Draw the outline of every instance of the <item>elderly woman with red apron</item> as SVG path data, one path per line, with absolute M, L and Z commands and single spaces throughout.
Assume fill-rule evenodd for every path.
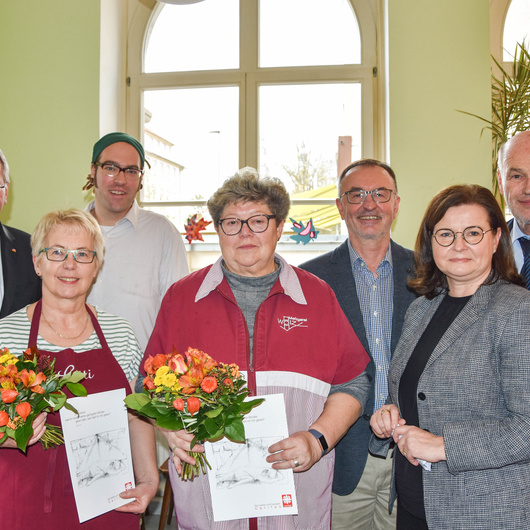
M 79 370 L 87 374 L 83 383 L 89 394 L 121 388 L 129 393 L 141 356 L 134 332 L 127 321 L 86 305 L 86 295 L 103 263 L 104 246 L 99 226 L 89 214 L 78 210 L 50 212 L 40 222 L 32 236 L 32 249 L 36 273 L 42 277 L 43 298 L 0 321 L 0 346 L 9 348 L 12 353 L 19 354 L 29 347 L 36 345 L 40 353 L 56 359 L 55 370 L 62 373 Z M 30 440 L 26 454 L 17 449 L 13 440 L 9 439 L 0 445 L 0 473 L 3 485 L 0 489 L 0 524 L 1 528 L 23 529 L 36 524 L 41 529 L 68 528 L 138 530 L 139 516 L 157 491 L 158 482 L 153 426 L 130 414 L 129 421 L 136 487 L 120 495 L 132 501 L 128 504 L 81 524 L 78 518 L 64 444 L 55 449 L 44 450 L 38 441 L 45 431 L 44 423 L 60 425 L 59 414 L 40 414 L 34 422 L 34 435 Z

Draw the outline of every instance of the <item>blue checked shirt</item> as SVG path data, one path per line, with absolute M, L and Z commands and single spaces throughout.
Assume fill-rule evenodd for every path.
M 371 272 L 365 262 L 354 249 L 348 239 L 348 244 L 353 273 L 370 352 L 375 364 L 375 393 L 374 410 L 378 410 L 385 402 L 388 394 L 388 383 L 387 378 L 391 356 L 391 338 L 393 307 L 393 270 L 390 244 L 383 259 L 376 269 L 377 277 Z

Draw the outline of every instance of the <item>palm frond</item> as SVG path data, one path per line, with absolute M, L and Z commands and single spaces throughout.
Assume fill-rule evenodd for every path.
M 510 70 L 514 73 L 507 72 L 502 63 L 492 58 L 499 71 L 499 75 L 492 74 L 491 88 L 492 94 L 491 117 L 487 118 L 464 111 L 458 111 L 478 119 L 487 124 L 481 131 L 490 130 L 492 134 L 492 188 L 504 208 L 504 201 L 499 192 L 497 177 L 497 158 L 500 147 L 517 132 L 530 129 L 530 53 L 524 42 L 516 45 Z

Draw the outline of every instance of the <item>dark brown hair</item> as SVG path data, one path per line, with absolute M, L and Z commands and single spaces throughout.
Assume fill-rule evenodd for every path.
M 484 208 L 488 216 L 490 228 L 495 229 L 501 228 L 501 235 L 498 247 L 492 258 L 492 265 L 491 272 L 483 284 L 487 285 L 499 281 L 503 281 L 525 286 L 515 267 L 510 233 L 500 207 L 490 190 L 478 185 L 453 185 L 442 190 L 433 198 L 428 206 L 422 221 L 415 245 L 416 276 L 409 281 L 409 285 L 419 294 L 431 299 L 441 292 L 448 289 L 447 279 L 434 262 L 432 246 L 434 226 L 444 217 L 449 208 L 462 205 L 478 205 Z

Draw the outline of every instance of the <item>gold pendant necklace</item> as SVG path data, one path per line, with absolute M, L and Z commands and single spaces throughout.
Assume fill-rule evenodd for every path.
M 57 335 L 61 337 L 62 338 L 69 340 L 73 340 L 79 338 L 86 330 L 90 319 L 89 315 L 87 310 L 87 319 L 84 327 L 82 331 L 77 335 L 72 337 L 66 336 L 62 334 L 55 330 L 45 316 L 44 312 L 42 311 L 41 310 L 41 314 L 44 320 L 52 331 Z

